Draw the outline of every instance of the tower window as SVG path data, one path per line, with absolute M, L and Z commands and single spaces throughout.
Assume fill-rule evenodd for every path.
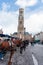
M 22 24 L 22 21 L 20 21 L 20 24 Z
M 21 20 L 23 20 L 23 16 L 20 15 L 19 18 Z
M 23 12 L 24 11 L 20 11 L 21 15 Z

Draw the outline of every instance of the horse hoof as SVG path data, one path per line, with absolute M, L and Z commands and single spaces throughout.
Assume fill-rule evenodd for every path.
M 12 65 L 12 62 L 8 62 L 8 65 Z

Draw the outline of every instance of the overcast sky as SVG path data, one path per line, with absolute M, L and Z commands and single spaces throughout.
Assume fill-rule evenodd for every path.
M 35 33 L 39 33 L 37 32 L 43 31 L 43 0 L 0 0 L 0 30 L 2 28 L 4 33 L 7 34 L 13 33 L 17 31 L 18 21 L 19 8 L 22 8 L 20 7 L 24 8 L 24 26 L 26 27 L 26 31 L 28 31 L 30 33 L 34 34 Z

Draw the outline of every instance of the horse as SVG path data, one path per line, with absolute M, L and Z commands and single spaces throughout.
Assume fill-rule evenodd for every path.
M 11 65 L 12 63 L 12 61 L 11 60 L 13 55 L 16 50 L 17 46 L 18 47 L 20 48 L 20 52 L 22 55 L 22 51 L 25 50 L 25 49 L 29 42 L 26 40 L 21 41 L 23 40 L 19 38 L 14 39 L 16 38 L 10 38 L 12 39 L 3 40 L 0 45 L 0 50 L 4 52 L 7 51 L 5 52 L 10 51 L 10 55 L 8 63 L 8 65 Z
M 12 42 L 15 43 L 16 42 L 17 47 L 21 48 L 20 49 L 20 53 L 21 55 L 24 49 L 24 52 L 26 48 L 29 44 L 29 40 L 24 40 L 17 38 L 16 40 L 12 39 Z
M 29 40 L 23 40 L 21 45 L 20 47 L 20 51 L 21 55 L 24 49 L 25 52 L 27 46 L 29 45 Z
M 11 60 L 16 48 L 16 47 L 20 47 L 20 46 L 22 42 L 22 40 L 20 39 L 11 38 L 11 40 L 3 40 L 0 46 L 0 50 L 3 51 L 10 51 L 10 55 L 8 63 L 8 65 L 11 65 L 12 64 Z

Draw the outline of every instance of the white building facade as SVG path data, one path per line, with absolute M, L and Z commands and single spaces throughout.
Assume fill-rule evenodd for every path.
M 35 35 L 35 40 L 38 40 L 43 41 L 43 32 L 41 32 Z

